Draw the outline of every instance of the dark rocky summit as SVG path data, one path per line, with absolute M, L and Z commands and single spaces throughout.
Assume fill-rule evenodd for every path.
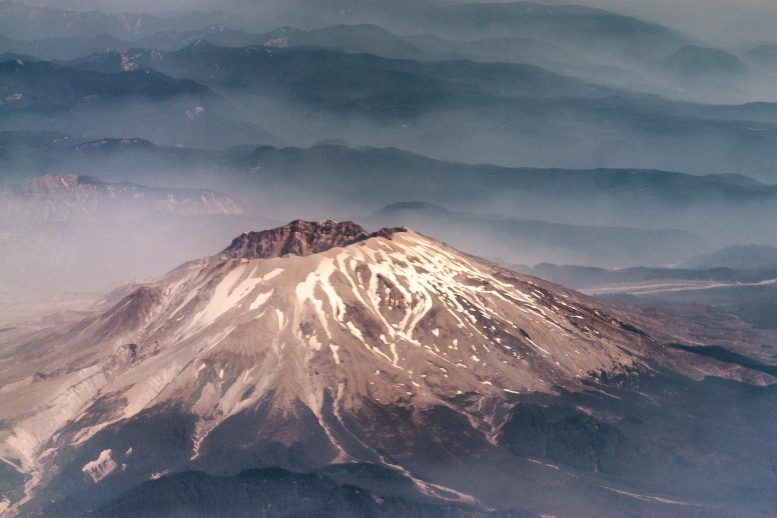
M 314 222 L 302 220 L 295 220 L 283 226 L 274 229 L 255 232 L 244 233 L 235 239 L 222 253 L 230 258 L 259 259 L 265 259 L 290 255 L 307 256 L 323 252 L 336 247 L 344 247 L 377 236 L 388 237 L 396 231 L 402 229 L 384 229 L 371 234 L 359 225 L 350 221 L 340 222 L 329 220 Z

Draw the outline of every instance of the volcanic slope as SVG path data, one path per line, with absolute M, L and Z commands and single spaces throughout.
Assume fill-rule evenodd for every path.
M 603 310 L 593 299 L 535 278 L 516 274 L 407 229 L 385 229 L 371 234 L 353 223 L 295 221 L 279 229 L 242 234 L 220 254 L 187 263 L 157 281 L 116 292 L 91 316 L 72 325 L 6 339 L 0 350 L 0 457 L 16 469 L 25 487 L 12 491 L 17 509 L 80 495 L 112 496 L 169 472 L 198 468 L 216 474 L 232 474 L 262 465 L 299 470 L 320 469 L 333 463 L 366 462 L 396 470 L 411 479 L 423 494 L 475 505 L 475 497 L 414 477 L 412 466 L 462 457 L 482 447 L 494 446 L 518 394 L 583 390 L 586 380 L 601 374 L 615 375 L 648 368 L 665 350 L 645 334 Z

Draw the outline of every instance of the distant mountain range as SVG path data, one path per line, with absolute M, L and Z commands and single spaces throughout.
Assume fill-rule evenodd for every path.
M 239 107 L 244 118 L 272 128 L 273 133 L 288 140 L 313 142 L 326 138 L 341 138 L 358 145 L 393 144 L 410 150 L 450 159 L 507 164 L 520 163 L 559 167 L 617 167 L 622 164 L 661 169 L 724 173 L 738 171 L 764 179 L 773 175 L 771 156 L 777 142 L 777 112 L 772 105 L 717 106 L 674 102 L 598 85 L 529 65 L 459 61 L 424 62 L 309 48 L 221 47 L 201 41 L 174 52 L 139 51 L 105 57 L 104 64 L 96 57 L 67 64 L 71 66 L 116 73 L 126 61 L 140 68 L 152 68 L 172 77 L 192 79 L 224 93 Z
M 533 64 L 590 81 L 683 99 L 722 102 L 747 99 L 752 93 L 768 91 L 772 79 L 768 64 L 768 46 L 757 47 L 746 54 L 756 66 L 752 71 L 739 66 L 722 90 L 714 71 L 734 71 L 729 65 L 740 59 L 724 50 L 715 50 L 678 30 L 608 11 L 575 5 L 547 5 L 529 2 L 451 4 L 444 2 L 405 3 L 347 2 L 285 2 L 282 10 L 272 3 L 245 9 L 251 16 L 214 12 L 149 14 L 82 12 L 31 6 L 15 0 L 0 3 L 0 51 L 34 56 L 43 59 L 75 59 L 99 52 L 149 48 L 175 51 L 202 39 L 217 45 L 237 47 L 264 45 L 277 47 L 316 46 L 388 57 L 425 60 L 468 59 Z M 698 72 L 689 77 L 691 68 Z
M 165 189 L 151 188 L 129 183 L 106 183 L 94 178 L 67 174 L 45 176 L 18 183 L 0 181 L 0 213 L 3 219 L 1 226 L 60 221 L 97 220 L 127 220 L 158 214 L 192 216 L 222 214 L 241 214 L 245 211 L 240 204 L 228 196 L 214 191 Z
M 664 60 L 664 66 L 670 71 L 690 79 L 706 76 L 712 76 L 719 80 L 735 82 L 740 79 L 747 70 L 747 66 L 739 57 L 720 49 L 708 48 L 695 45 L 686 45 L 667 56 Z
M 83 58 L 94 53 L 108 52 L 116 50 L 123 50 L 128 46 L 126 42 L 107 35 L 91 36 L 50 37 L 43 39 L 29 41 L 0 37 L 0 52 L 7 54 L 17 54 L 31 58 L 53 60 L 63 60 Z
M 499 258 L 509 257 L 514 261 L 530 264 L 548 261 L 618 266 L 629 265 L 666 264 L 704 247 L 702 239 L 688 232 L 664 229 L 605 227 L 551 223 L 543 221 L 512 219 L 501 217 L 454 212 L 433 204 L 406 202 L 389 205 L 373 213 L 368 217 L 359 219 L 374 225 L 407 226 L 439 238 L 462 249 L 488 257 Z
M 660 87 L 635 71 L 597 64 L 597 60 L 591 59 L 583 52 L 546 41 L 517 37 L 487 38 L 470 41 L 445 39 L 433 34 L 399 35 L 373 24 L 338 25 L 305 31 L 291 27 L 281 27 L 265 33 L 256 34 L 219 25 L 213 25 L 194 31 L 165 31 L 134 40 L 120 40 L 109 35 L 60 37 L 29 41 L 23 41 L 0 37 L 0 52 L 28 55 L 40 59 L 70 60 L 83 58 L 95 53 L 116 52 L 128 52 L 134 49 L 151 48 L 166 51 L 175 51 L 202 40 L 218 46 L 231 47 L 264 46 L 275 48 L 302 47 L 317 47 L 353 53 L 367 53 L 389 58 L 412 59 L 426 61 L 460 59 L 471 59 L 477 61 L 495 61 L 537 65 L 556 72 L 569 74 L 597 82 L 632 87 L 646 91 Z
M 759 268 L 740 268 L 720 266 L 694 268 L 689 265 L 692 261 L 688 261 L 688 266 L 673 268 L 657 268 L 635 267 L 610 270 L 606 269 L 580 265 L 564 265 L 548 263 L 537 264 L 532 267 L 513 265 L 513 268 L 524 273 L 551 280 L 576 289 L 603 288 L 607 286 L 613 288 L 633 286 L 635 289 L 641 285 L 649 286 L 654 285 L 658 291 L 663 287 L 669 290 L 675 289 L 684 281 L 687 288 L 711 286 L 716 283 L 723 284 L 755 284 L 777 278 L 777 267 Z M 658 284 L 665 281 L 665 285 Z
M 546 261 L 614 267 L 677 264 L 726 240 L 718 225 L 724 225 L 733 236 L 758 230 L 766 240 L 777 201 L 777 189 L 740 176 L 697 176 L 657 171 L 625 170 L 542 170 L 468 165 L 434 160 L 394 149 L 356 149 L 329 144 L 306 148 L 243 147 L 220 151 L 160 147 L 141 139 L 103 139 L 91 142 L 57 133 L 0 133 L 0 173 L 11 180 L 3 181 L 8 229 L 3 241 L 5 264 L 0 287 L 22 293 L 19 282 L 35 270 L 35 294 L 104 287 L 127 278 L 161 273 L 190 256 L 201 254 L 258 222 L 272 223 L 289 213 L 349 215 L 371 225 L 409 225 L 435 235 L 463 249 L 512 264 L 534 264 Z M 91 263 L 90 283 L 72 284 L 66 274 Z M 58 257 L 34 254 L 46 242 L 59 243 Z M 52 174 L 31 182 L 30 177 L 51 170 L 79 170 L 82 175 Z M 188 189 L 153 189 L 118 181 L 130 177 L 135 184 L 184 186 Z M 140 246 L 155 251 L 139 262 L 132 258 L 131 250 Z M 235 197 L 213 193 L 207 186 L 217 184 Z M 376 209 L 400 200 L 425 200 L 393 204 L 373 214 Z M 80 246 L 91 234 L 94 245 Z M 119 250 L 121 259 L 109 259 Z M 112 227 L 103 221 L 121 222 Z M 698 212 L 698 220 L 688 218 Z
M 275 138 L 252 123 L 241 121 L 237 110 L 228 101 L 211 90 L 188 79 L 174 79 L 152 70 L 141 70 L 130 62 L 119 59 L 120 74 L 109 74 L 87 70 L 80 70 L 47 62 L 18 58 L 0 62 L 0 112 L 3 116 L 0 128 L 17 130 L 28 129 L 65 130 L 92 136 L 140 134 L 174 145 L 178 144 L 227 146 L 231 144 L 262 141 L 279 142 Z
M 56 65 L 52 63 L 43 61 L 17 59 L 3 62 L 0 71 L 4 92 L 14 92 L 5 97 L 2 108 L 8 115 L 17 111 L 50 112 L 71 109 L 83 103 L 95 102 L 133 96 L 148 100 L 164 100 L 179 96 L 201 97 L 205 101 L 216 96 L 212 91 L 190 80 L 170 78 L 160 73 L 147 70 L 141 71 L 134 67 L 128 65 L 122 70 L 128 74 L 97 74 Z
M 612 95 L 614 91 L 543 70 L 535 66 L 499 63 L 494 64 L 465 61 L 435 62 L 421 62 L 406 60 L 394 60 L 366 54 L 354 54 L 321 49 L 257 47 L 236 48 L 215 46 L 202 39 L 184 48 L 174 52 L 139 51 L 130 58 L 143 67 L 156 69 L 175 77 L 187 77 L 204 84 L 219 86 L 228 90 L 246 92 L 279 89 L 304 101 L 324 102 L 334 109 L 348 109 L 348 105 L 332 104 L 338 88 L 347 88 L 355 102 L 387 97 L 394 91 L 398 99 L 412 100 L 410 94 L 420 95 L 423 88 L 444 98 L 464 94 L 479 94 L 512 96 L 525 95 L 544 97 L 598 97 Z M 314 89 L 313 84 L 324 87 Z
M 405 26 L 391 26 L 392 9 L 371 5 L 368 12 L 379 12 L 391 31 L 359 19 L 358 9 L 346 10 L 342 24 L 302 30 L 288 26 L 256 34 L 218 23 L 216 12 L 201 15 L 211 22 L 189 27 L 195 18 L 152 17 L 126 38 L 107 31 L 117 19 L 138 21 L 133 15 L 101 15 L 54 10 L 27 8 L 17 2 L 4 2 L 10 16 L 34 20 L 65 16 L 74 27 L 85 17 L 107 30 L 94 34 L 81 27 L 70 36 L 47 34 L 45 38 L 21 42 L 10 32 L 0 44 L 8 69 L 19 58 L 36 71 L 33 81 L 68 89 L 74 99 L 47 98 L 48 106 L 61 111 L 58 118 L 27 115 L 34 88 L 0 76 L 0 108 L 13 114 L 5 129 L 52 129 L 80 133 L 95 138 L 133 136 L 173 145 L 219 147 L 244 144 L 312 143 L 337 137 L 357 145 L 396 146 L 448 160 L 557 167 L 639 167 L 703 173 L 743 173 L 773 182 L 773 151 L 777 146 L 777 109 L 769 104 L 724 106 L 720 103 L 772 99 L 773 74 L 754 57 L 768 51 L 767 46 L 741 57 L 724 49 L 713 48 L 668 28 L 603 11 L 575 6 L 544 6 L 528 3 L 422 6 L 402 13 Z M 84 99 L 93 100 L 93 86 L 119 80 L 87 73 L 155 74 L 142 92 L 125 92 L 147 100 L 170 100 L 142 115 L 158 120 L 143 127 L 125 110 L 110 120 L 93 106 L 84 113 Z M 33 66 L 26 54 L 63 61 Z M 703 101 L 711 104 L 671 101 L 666 98 Z M 172 87 L 172 77 L 191 82 Z M 120 76 L 129 87 L 133 76 Z M 65 117 L 65 106 L 78 112 Z M 76 81 L 73 68 L 85 74 Z M 466 32 L 470 41 L 457 39 Z
M 213 12 L 189 13 L 170 16 L 157 16 L 140 13 L 131 13 L 111 14 L 98 11 L 76 11 L 44 6 L 34 6 L 18 0 L 4 0 L 0 5 L 0 34 L 14 39 L 29 40 L 57 37 L 86 37 L 106 35 L 119 39 L 133 39 L 165 30 L 193 30 L 224 20 L 224 15 Z
M 55 167 L 112 180 L 130 178 L 139 183 L 157 182 L 163 177 L 166 185 L 209 185 L 217 175 L 224 188 L 255 208 L 287 217 L 295 213 L 304 215 L 316 210 L 332 210 L 315 204 L 324 197 L 349 208 L 347 213 L 334 211 L 332 216 L 368 215 L 378 208 L 397 202 L 419 201 L 456 209 L 460 212 L 509 220 L 531 220 L 599 227 L 674 228 L 702 236 L 712 247 L 740 237 L 743 232 L 758 232 L 764 242 L 776 237 L 771 221 L 777 211 L 777 188 L 740 175 L 693 175 L 654 170 L 618 169 L 575 170 L 519 168 L 466 164 L 437 160 L 397 149 L 353 148 L 338 144 L 322 144 L 307 148 L 239 147 L 220 151 L 159 147 L 147 141 L 135 139 L 104 139 L 92 141 L 47 133 L 14 133 L 0 133 L 0 172 L 6 175 L 36 176 Z M 675 263 L 702 252 L 693 240 L 686 241 L 686 252 Z
M 777 248 L 772 246 L 758 245 L 740 245 L 738 246 L 732 246 L 693 258 L 683 263 L 683 267 L 692 268 L 724 268 L 747 269 L 770 269 L 777 270 Z
M 647 23 L 637 19 L 602 10 L 576 5 L 547 5 L 530 2 L 509 2 L 505 3 L 473 3 L 430 7 L 419 11 L 419 24 L 452 37 L 465 33 L 471 37 L 477 35 L 495 37 L 517 36 L 551 40 L 567 43 L 573 48 L 582 48 L 608 55 L 619 55 L 628 59 L 638 59 L 642 55 L 659 56 L 667 50 L 689 41 L 688 37 L 679 32 L 657 24 Z
M 624 301 L 671 309 L 684 308 L 713 308 L 731 318 L 735 317 L 763 329 L 777 329 L 777 263 L 773 246 L 731 246 L 709 254 L 702 255 L 687 261 L 675 268 L 648 268 L 640 267 L 611 270 L 586 266 L 562 265 L 544 263 L 529 267 L 513 267 L 519 271 L 566 285 L 609 300 Z

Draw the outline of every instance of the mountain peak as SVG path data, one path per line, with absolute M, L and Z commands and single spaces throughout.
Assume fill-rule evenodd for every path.
M 101 220 L 112 219 L 126 220 L 146 217 L 149 213 L 177 215 L 212 215 L 243 214 L 243 208 L 238 202 L 227 195 L 215 191 L 200 189 L 173 189 L 149 187 L 132 183 L 109 183 L 94 177 L 67 173 L 56 173 L 30 179 L 22 182 L 0 181 L 0 204 L 3 208 L 4 217 L 26 222 L 41 221 L 67 221 L 97 218 Z
M 59 173 L 57 174 L 48 174 L 29 180 L 26 184 L 29 188 L 35 191 L 43 191 L 52 192 L 66 190 L 71 190 L 77 187 L 77 185 L 84 183 L 95 183 L 95 179 L 74 174 L 68 173 Z
M 371 234 L 361 226 L 351 221 L 337 222 L 332 220 L 316 221 L 308 221 L 299 219 L 277 228 L 263 231 L 243 233 L 235 239 L 222 253 L 230 258 L 255 259 L 265 259 L 290 255 L 305 256 L 321 253 L 333 248 L 347 246 L 380 235 L 386 237 L 399 229 L 385 229 Z

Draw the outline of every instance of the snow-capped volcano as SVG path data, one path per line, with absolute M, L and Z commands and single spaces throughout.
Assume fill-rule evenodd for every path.
M 428 426 L 424 412 L 440 409 L 471 427 L 471 433 L 493 443 L 514 395 L 529 392 L 549 392 L 556 387 L 573 388 L 594 373 L 622 371 L 641 363 L 651 340 L 603 312 L 583 295 L 499 268 L 411 230 L 387 229 L 371 234 L 353 223 L 296 221 L 279 229 L 243 234 L 220 254 L 185 264 L 159 280 L 116 296 L 100 313 L 65 330 L 25 338 L 3 352 L 4 358 L 16 357 L 15 368 L 1 371 L 0 417 L 12 426 L 3 434 L 0 454 L 32 478 L 28 490 L 66 470 L 60 451 L 79 451 L 85 461 L 77 466 L 93 485 L 123 476 L 141 478 L 192 464 L 222 470 L 269 460 L 287 466 L 307 466 L 358 460 L 398 467 L 400 436 Z M 129 439 L 133 421 L 172 413 L 185 420 L 178 437 L 179 456 L 151 461 L 137 452 L 145 446 Z M 396 409 L 411 413 L 398 419 Z

